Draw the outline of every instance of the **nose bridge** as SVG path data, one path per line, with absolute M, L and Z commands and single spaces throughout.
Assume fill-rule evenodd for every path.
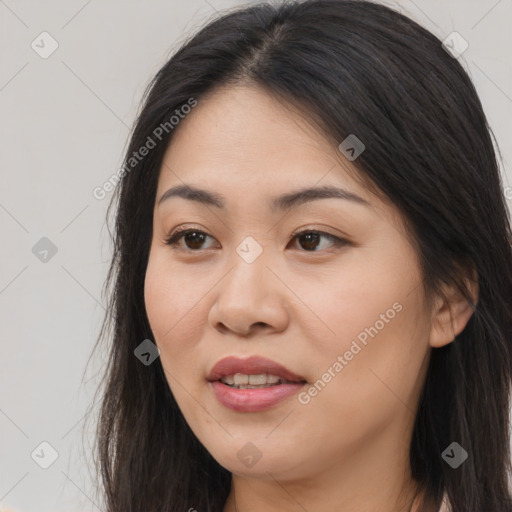
M 239 292 L 238 287 L 243 291 L 252 295 L 261 295 L 267 293 L 268 280 L 272 273 L 268 270 L 267 266 L 271 266 L 270 255 L 271 250 L 268 243 L 264 248 L 264 241 L 259 241 L 249 235 L 244 238 L 235 248 L 235 250 L 230 259 L 230 262 L 234 267 L 230 277 L 230 286 L 234 286 Z

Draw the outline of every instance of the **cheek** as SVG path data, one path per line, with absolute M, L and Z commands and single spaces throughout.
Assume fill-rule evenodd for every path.
M 165 338 L 166 334 L 173 325 L 173 317 L 172 312 L 176 311 L 175 307 L 179 305 L 172 293 L 173 287 L 168 274 L 160 270 L 160 266 L 155 263 L 155 259 L 150 257 L 145 278 L 144 291 L 145 307 L 149 323 L 153 333 L 157 340 L 161 340 Z
M 314 361 L 315 379 L 300 397 L 295 416 L 296 423 L 301 425 L 301 431 L 312 431 L 316 434 L 303 442 L 315 447 L 316 453 L 330 457 L 329 453 L 361 448 L 391 426 L 405 432 L 417 400 L 423 377 L 420 368 L 427 349 L 423 330 L 418 320 L 418 302 L 413 294 L 400 297 L 401 310 L 393 309 L 393 313 L 388 313 L 388 323 L 376 324 L 377 314 L 386 313 L 389 296 L 384 296 L 384 302 L 375 298 L 371 304 L 363 301 L 359 304 L 363 312 L 347 309 L 336 317 L 332 317 L 338 336 L 336 342 L 317 346 L 306 358 L 310 361 Z M 325 438 L 331 440 L 327 447 L 324 442 Z
M 315 315 L 319 328 L 316 335 L 316 344 L 325 352 L 349 350 L 352 340 L 359 338 L 364 343 L 365 339 L 371 339 L 368 330 L 375 335 L 375 328 L 380 335 L 386 332 L 391 333 L 398 325 L 404 323 L 408 313 L 412 313 L 420 306 L 412 301 L 416 300 L 413 292 L 421 281 L 419 269 L 415 263 L 414 258 L 404 247 L 397 249 L 389 243 L 383 247 L 374 248 L 348 253 L 339 267 L 331 271 L 327 271 L 325 276 L 319 276 L 318 282 L 313 283 L 303 279 L 300 286 L 295 288 L 300 296 L 307 297 L 307 305 Z
M 180 354 L 180 364 L 189 353 L 193 352 L 194 348 L 199 341 L 204 325 L 205 318 L 203 298 L 209 288 L 201 289 L 201 279 L 194 280 L 189 273 L 181 272 L 175 268 L 171 268 L 163 255 L 151 254 L 149 260 L 145 278 L 144 293 L 146 312 L 151 329 L 155 338 L 155 342 L 161 350 L 164 361 L 175 361 L 174 354 Z
M 191 285 L 191 275 L 170 268 L 166 260 L 157 254 L 150 257 L 146 274 L 144 291 L 146 311 L 155 342 L 160 351 L 160 360 L 169 386 L 181 410 L 189 424 L 197 424 L 198 418 L 197 403 L 189 396 L 199 396 L 205 383 L 197 378 L 198 372 L 197 363 L 200 359 L 200 341 L 203 335 L 205 317 L 204 304 L 200 301 L 207 291 Z
M 428 316 L 422 296 L 421 273 L 413 254 L 408 252 L 406 246 L 397 251 L 381 251 L 378 258 L 361 255 L 346 265 L 346 270 L 332 275 L 327 292 L 314 296 L 310 304 L 326 327 L 318 331 L 314 348 L 308 356 L 308 360 L 313 361 L 317 379 L 321 379 L 318 403 L 330 404 L 326 409 L 337 410 L 345 419 L 347 410 L 357 415 L 362 403 L 371 404 L 369 411 L 403 406 L 393 393 L 397 394 L 412 405 L 412 397 L 419 385 L 421 364 L 428 348 Z M 322 382 L 328 382 L 324 387 Z

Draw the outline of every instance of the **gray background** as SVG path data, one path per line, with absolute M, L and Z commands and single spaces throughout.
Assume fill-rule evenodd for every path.
M 0 143 L 2 167 L 0 189 L 1 266 L 0 271 L 1 350 L 0 367 L 0 510 L 9 507 L 25 512 L 86 512 L 99 510 L 88 465 L 93 432 L 89 424 L 82 447 L 85 411 L 97 386 L 102 356 L 94 358 L 86 368 L 105 311 L 101 291 L 108 267 L 110 248 L 105 222 L 106 210 L 111 194 L 99 201 L 91 193 L 118 170 L 142 91 L 179 42 L 219 10 L 242 3 L 222 0 L 152 1 L 56 1 L 0 0 Z M 470 45 L 460 58 L 473 79 L 503 154 L 503 177 L 507 187 L 512 183 L 511 168 L 512 67 L 510 58 L 512 46 L 512 0 L 454 0 L 448 1 L 406 0 L 392 4 L 443 39 L 456 30 Z M 42 48 L 40 33 L 47 30 L 60 46 L 45 60 L 30 47 L 33 41 Z M 42 262 L 32 248 L 45 236 L 58 248 Z M 45 470 L 38 465 L 51 462 L 51 450 L 40 443 L 46 441 L 58 452 L 58 458 Z M 44 43 L 45 52 L 51 47 L 48 38 Z

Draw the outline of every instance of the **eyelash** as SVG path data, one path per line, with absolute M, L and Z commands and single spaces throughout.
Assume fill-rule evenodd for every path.
M 308 229 L 296 233 L 292 236 L 292 240 L 298 239 L 305 234 L 318 234 L 332 241 L 334 247 L 343 247 L 351 243 L 347 240 L 343 239 L 322 231 L 312 229 Z M 189 233 L 195 233 L 210 236 L 203 231 L 192 228 L 181 228 L 183 229 L 178 229 L 167 238 L 165 240 L 165 244 L 170 246 L 175 249 L 178 243 L 183 237 Z M 199 252 L 202 250 L 195 250 L 186 248 L 185 250 L 189 252 Z M 301 252 L 308 252 L 312 253 L 317 252 L 322 252 L 317 250 L 307 251 L 305 250 Z

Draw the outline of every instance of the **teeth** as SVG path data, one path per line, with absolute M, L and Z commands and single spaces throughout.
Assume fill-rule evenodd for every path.
M 238 386 L 239 385 L 247 385 L 249 382 L 249 376 L 244 374 L 236 373 L 233 378 L 234 380 L 234 384 Z
M 267 375 L 265 374 L 261 374 L 257 375 L 249 375 L 248 379 L 250 385 L 262 385 L 267 383 Z
M 224 377 L 220 381 L 232 387 L 239 387 L 248 388 L 257 387 L 287 383 L 288 381 L 275 375 L 265 374 L 249 375 L 239 373 Z
M 233 376 L 228 376 L 222 379 L 222 380 L 225 384 L 232 385 L 234 384 L 234 380 Z

